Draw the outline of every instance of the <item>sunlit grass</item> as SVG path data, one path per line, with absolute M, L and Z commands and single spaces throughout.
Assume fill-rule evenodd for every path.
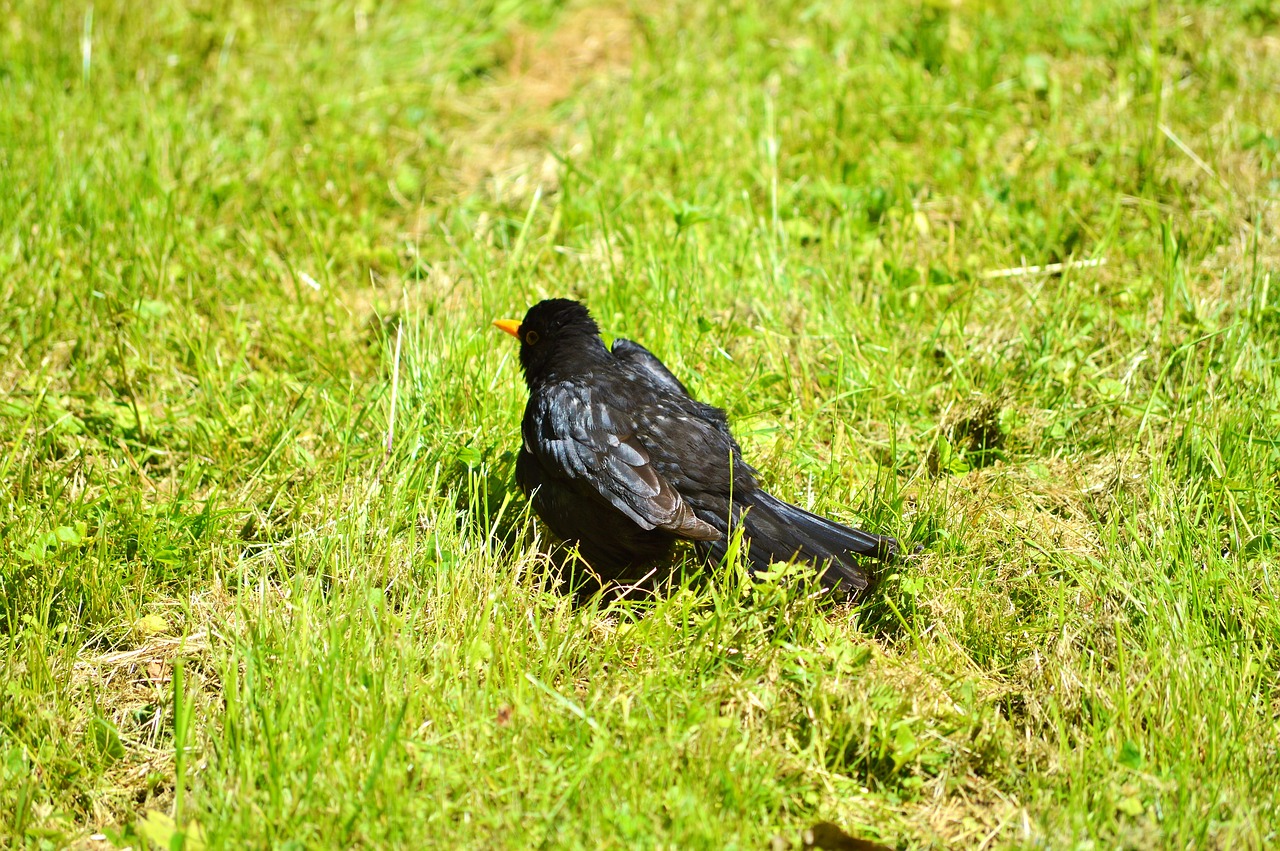
M 1280 618 L 1276 603 L 1280 468 L 1280 107 L 1276 16 L 1266 4 L 829 3 L 754 5 L 430 4 L 89 4 L 18 2 L 0 16 L 0 837 L 15 847 L 197 846 L 762 848 L 824 818 L 895 847 L 1263 847 L 1276 842 Z M 488 325 L 546 295 L 582 297 L 606 330 L 653 348 L 701 399 L 726 407 L 749 458 L 778 495 L 923 547 L 856 610 L 820 604 L 783 585 L 752 586 L 733 570 L 686 576 L 655 603 L 577 607 L 545 585 L 538 528 L 510 480 L 524 391 L 511 342 Z M 386 448 L 399 333 L 394 439 Z

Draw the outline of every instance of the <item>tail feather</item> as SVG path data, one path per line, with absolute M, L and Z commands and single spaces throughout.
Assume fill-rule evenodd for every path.
M 821 585 L 829 589 L 843 588 L 850 596 L 858 596 L 871 585 L 871 576 L 861 562 L 867 558 L 890 562 L 900 551 L 896 539 L 845 526 L 778 499 L 762 490 L 735 498 L 735 523 L 741 524 L 749 562 L 753 571 L 766 569 L 774 562 L 803 561 L 825 568 L 820 578 Z M 727 539 L 699 544 L 706 554 L 718 560 L 727 553 Z M 723 518 L 702 517 L 723 531 L 727 531 Z

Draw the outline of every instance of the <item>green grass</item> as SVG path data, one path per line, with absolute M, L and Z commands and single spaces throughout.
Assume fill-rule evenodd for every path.
M 343 3 L 9 2 L 0 9 L 0 847 L 188 847 L 763 848 L 824 818 L 898 848 L 1260 848 L 1278 842 L 1280 707 L 1280 44 L 1270 3 L 787 2 L 775 4 Z M 703 575 L 648 606 L 574 606 L 541 584 L 538 531 L 510 480 L 524 393 L 511 342 L 488 324 L 550 294 L 584 298 L 608 333 L 644 341 L 704 399 L 726 407 L 749 457 L 780 496 L 925 547 L 858 609 L 817 604 L 784 585 L 749 586 L 731 569 Z M 402 329 L 393 447 L 387 453 L 397 329 Z M 990 272 L 1064 262 L 1062 274 Z

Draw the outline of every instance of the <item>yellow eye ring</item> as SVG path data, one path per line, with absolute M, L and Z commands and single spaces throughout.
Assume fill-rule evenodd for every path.
M 525 335 L 524 342 L 529 345 L 535 345 L 539 340 L 538 332 L 530 330 Z

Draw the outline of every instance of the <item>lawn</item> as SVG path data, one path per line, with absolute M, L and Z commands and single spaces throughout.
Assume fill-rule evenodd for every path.
M 1193 2 L 898 0 L 777 2 L 365 2 L 0 0 L 0 848 L 791 848 L 819 820 L 896 848 L 1260 848 L 1280 842 L 1280 19 L 1268 0 Z M 545 539 L 511 480 L 525 393 L 512 340 L 489 326 L 547 295 L 584 299 L 607 334 L 643 341 L 703 399 L 726 408 L 747 456 L 778 496 L 921 547 L 857 607 L 815 600 L 786 578 L 751 584 L 738 566 L 682 574 L 658 601 L 576 605 L 543 582 Z

